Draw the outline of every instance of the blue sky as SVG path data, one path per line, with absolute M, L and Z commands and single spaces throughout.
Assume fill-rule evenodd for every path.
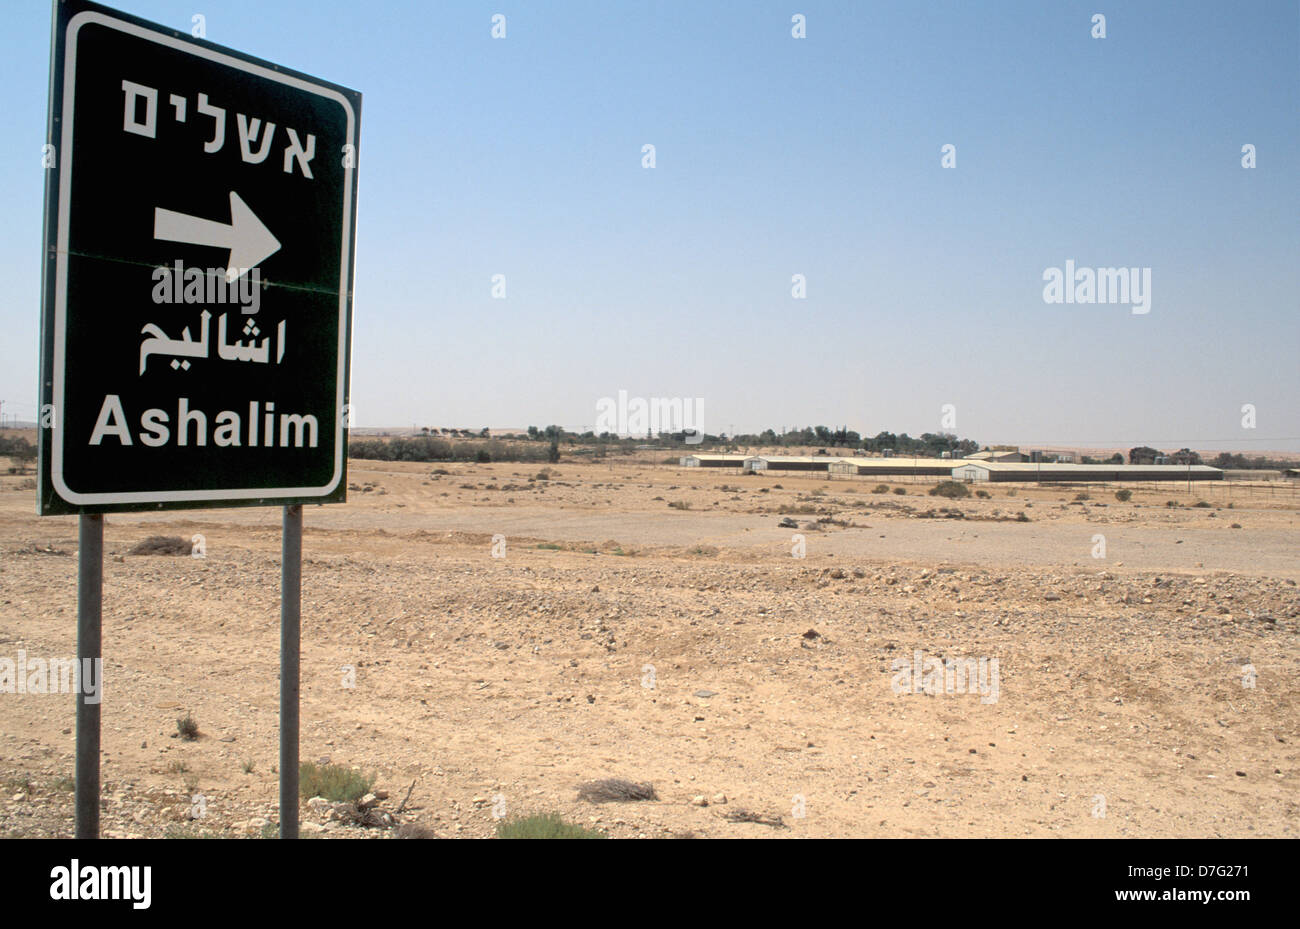
M 942 404 L 956 405 L 956 433 L 982 441 L 1300 451 L 1300 122 L 1300 6 L 1295 0 L 1232 5 L 1180 2 L 613 3 L 357 3 L 353 0 L 122 0 L 119 9 L 184 31 L 203 13 L 208 39 L 362 91 L 353 394 L 359 426 L 592 426 L 602 396 L 702 397 L 707 431 L 843 423 L 863 433 L 939 431 Z M 50 28 L 49 3 L 12 0 L 0 38 L 7 102 L 0 114 L 0 276 L 0 395 L 5 411 L 30 419 L 36 405 L 42 182 Z M 1042 273 L 1069 260 L 1082 267 L 1151 267 L 1151 312 L 1135 316 L 1126 305 L 1044 303 Z M 791 38 L 791 14 L 807 16 L 807 39 Z M 1242 429 L 1241 404 L 1255 404 L 1258 428 Z M 791 298 L 791 275 L 806 275 L 807 299 Z M 506 275 L 506 299 L 491 298 L 491 275 Z M 1091 37 L 1093 12 L 1106 14 L 1106 39 Z M 491 38 L 491 16 L 506 15 L 507 38 Z M 956 145 L 956 168 L 942 169 L 940 147 Z M 1257 168 L 1242 169 L 1241 147 L 1256 145 Z M 656 145 L 656 168 L 642 168 L 643 144 Z

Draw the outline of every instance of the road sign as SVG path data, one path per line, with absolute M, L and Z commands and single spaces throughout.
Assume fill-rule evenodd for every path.
M 48 143 L 42 348 L 39 511 L 43 514 L 123 510 L 343 501 L 345 497 L 351 315 L 360 94 L 83 0 L 56 0 Z

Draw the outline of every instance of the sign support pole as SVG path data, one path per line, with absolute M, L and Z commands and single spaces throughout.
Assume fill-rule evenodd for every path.
M 75 838 L 94 839 L 99 837 L 101 718 L 101 702 L 88 702 L 85 683 L 89 674 L 96 674 L 102 692 L 102 590 L 103 568 L 103 516 L 99 514 L 80 514 L 79 519 L 77 652 L 79 686 L 76 693 L 75 802 Z
M 299 759 L 301 554 L 302 546 L 302 505 L 296 504 L 283 507 L 280 700 L 280 738 L 279 771 L 280 795 L 280 839 L 297 839 L 299 835 Z

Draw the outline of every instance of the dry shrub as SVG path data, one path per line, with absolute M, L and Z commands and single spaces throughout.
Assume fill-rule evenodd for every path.
M 724 820 L 734 823 L 756 823 L 777 828 L 786 828 L 781 816 L 757 813 L 740 807 L 736 807 L 720 814 Z
M 625 779 L 609 778 L 584 783 L 578 787 L 578 798 L 592 803 L 616 802 L 629 802 L 659 799 L 651 783 L 636 783 Z
M 399 825 L 394 831 L 392 837 L 398 839 L 435 839 L 437 836 L 433 829 L 421 823 L 409 823 Z
M 149 536 L 129 550 L 128 555 L 190 555 L 193 551 L 191 543 L 179 537 L 160 536 Z

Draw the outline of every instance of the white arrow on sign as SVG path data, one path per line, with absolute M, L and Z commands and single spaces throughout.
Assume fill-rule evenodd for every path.
M 232 282 L 279 250 L 281 245 L 262 222 L 235 192 L 229 192 L 231 222 L 226 224 L 155 207 L 155 239 L 230 249 L 226 276 L 227 282 Z

